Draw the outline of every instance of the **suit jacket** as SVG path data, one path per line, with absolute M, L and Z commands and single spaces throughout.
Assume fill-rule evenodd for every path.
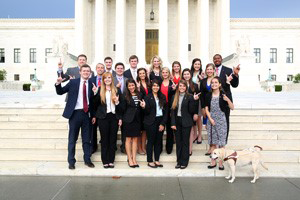
M 141 109 L 139 104 L 137 105 L 135 105 L 135 103 L 133 99 L 131 98 L 129 103 L 124 97 L 124 100 L 122 104 L 122 108 L 123 112 L 122 120 L 127 123 L 131 123 L 134 119 L 136 115 L 138 116 L 137 118 L 139 123 L 141 123 L 141 116 L 140 118 L 141 113 Z M 140 96 L 141 95 L 137 95 L 139 99 L 141 99 Z
M 123 76 L 127 78 L 128 79 L 133 79 L 133 77 L 131 73 L 130 69 L 128 69 L 124 72 Z
M 225 93 L 221 92 L 219 98 L 219 106 L 221 110 L 221 111 L 225 113 L 229 111 L 230 109 L 228 105 L 228 101 L 227 103 L 223 98 L 223 94 Z M 205 106 L 207 106 L 209 111 L 210 111 L 211 106 L 212 92 L 210 92 L 206 95 L 205 102 Z
M 219 78 L 220 76 L 222 87 L 224 91 L 228 96 L 231 101 L 232 101 L 232 96 L 230 86 L 231 84 L 231 86 L 235 88 L 238 87 L 239 83 L 239 77 L 235 76 L 234 74 L 232 75 L 233 79 L 232 80 L 230 83 L 230 85 L 228 84 L 226 83 L 227 79 L 226 80 L 226 75 L 229 76 L 233 73 L 233 71 L 232 69 L 225 66 L 222 66 L 221 72 Z
M 201 103 L 201 107 L 202 109 L 205 108 L 205 101 L 206 95 L 211 91 L 207 90 L 207 78 L 205 78 L 201 81 L 200 86 L 200 90 L 201 94 L 200 95 Z
M 116 70 L 115 72 L 112 68 L 112 72 L 111 72 L 114 78 L 116 75 Z
M 64 95 L 62 94 L 68 93 L 68 97 L 65 108 L 63 113 L 63 117 L 70 119 L 73 113 L 77 102 L 79 89 L 80 85 L 80 78 L 76 78 L 78 79 L 71 79 L 68 83 L 68 84 L 63 87 L 62 88 L 61 84 L 57 85 L 55 84 L 56 89 L 56 93 L 59 95 Z M 89 100 L 89 111 L 92 117 L 94 116 L 93 107 L 93 101 L 92 97 L 93 97 L 92 85 L 92 81 L 90 80 L 88 80 L 88 89 L 87 93 Z
M 62 82 L 68 81 L 70 78 L 70 76 L 75 77 L 75 79 L 79 78 L 81 77 L 80 72 L 80 70 L 78 66 L 74 67 L 68 68 L 67 69 L 66 73 L 63 73 L 62 71 L 61 76 L 64 80 L 64 78 L 66 79 Z M 91 77 L 95 76 L 94 75 L 94 73 L 92 70 L 91 72 Z
M 199 88 L 198 84 L 197 84 L 193 82 L 192 82 L 194 85 L 194 92 L 192 91 L 191 87 L 188 87 L 188 93 L 192 95 L 193 96 L 195 92 L 197 95 L 199 92 Z M 194 100 L 195 110 L 198 110 L 199 106 L 199 100 Z
M 163 80 L 162 80 L 161 76 L 157 76 L 155 75 L 154 71 L 152 71 L 149 76 L 151 77 L 149 77 L 151 82 L 156 79 L 157 80 L 158 80 L 161 84 Z M 160 74 L 161 75 L 161 71 Z
M 147 125 L 151 125 L 155 122 L 156 112 L 156 103 L 155 99 L 153 95 L 153 93 L 150 93 L 145 99 L 146 106 L 144 110 L 144 123 Z M 164 126 L 167 122 L 168 118 L 168 108 L 166 103 L 166 99 L 164 95 L 162 94 L 161 94 L 163 98 L 163 102 L 164 101 L 162 110 L 163 112 L 163 118 L 160 124 Z
M 171 105 L 173 95 L 175 94 L 175 90 L 173 90 L 172 86 L 173 84 L 171 80 L 169 81 L 168 90 L 168 102 L 169 108 L 170 108 L 172 104 Z M 161 83 L 162 85 L 162 82 Z
M 196 115 L 198 110 L 195 110 L 195 108 L 193 96 L 192 97 L 189 93 L 188 95 L 185 95 L 181 105 L 181 110 L 182 126 L 185 127 L 190 127 L 194 125 L 193 118 L 193 116 L 195 113 Z M 176 119 L 178 116 L 177 117 L 178 108 L 174 109 L 176 110 L 171 109 L 171 126 L 176 126 Z M 172 99 L 172 103 L 174 100 L 174 96 Z
M 123 89 L 121 91 L 123 90 L 123 94 L 126 89 L 126 81 L 128 80 L 123 74 Z M 114 85 L 116 86 L 119 82 L 118 78 L 115 76 L 113 77 L 114 81 Z
M 94 96 L 93 100 L 95 113 L 95 117 L 97 117 L 99 119 L 104 119 L 106 117 L 107 113 L 107 104 L 102 104 L 101 102 L 100 89 L 97 94 Z M 124 100 L 123 96 L 120 89 L 118 89 L 117 94 L 119 97 L 119 104 L 115 106 L 115 112 L 117 120 L 122 118 L 122 103 Z
M 140 94 L 142 99 L 145 99 L 147 95 L 145 89 L 141 83 L 140 88 Z M 151 87 L 146 88 L 148 89 L 148 95 L 152 93 L 152 91 Z

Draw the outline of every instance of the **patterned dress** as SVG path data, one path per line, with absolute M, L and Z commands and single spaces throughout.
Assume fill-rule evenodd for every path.
M 207 122 L 207 129 L 208 139 L 208 143 L 211 144 L 217 145 L 221 147 L 226 145 L 227 130 L 227 126 L 225 114 L 226 113 L 222 112 L 219 106 L 219 97 L 212 97 L 211 102 L 210 113 L 211 117 L 215 122 L 215 126 L 212 126 L 209 120 Z

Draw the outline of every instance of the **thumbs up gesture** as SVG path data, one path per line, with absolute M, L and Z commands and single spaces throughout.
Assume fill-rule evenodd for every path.
M 144 100 L 142 99 L 140 102 L 140 106 L 143 108 L 145 108 L 146 104 Z

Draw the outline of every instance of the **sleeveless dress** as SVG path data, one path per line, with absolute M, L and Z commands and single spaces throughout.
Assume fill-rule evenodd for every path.
M 211 102 L 210 113 L 213 120 L 214 118 L 215 124 L 215 126 L 212 126 L 209 120 L 207 122 L 207 128 L 208 140 L 208 144 L 212 144 L 217 145 L 221 147 L 226 145 L 227 130 L 227 126 L 225 114 L 226 113 L 222 112 L 219 106 L 219 97 L 212 97 Z

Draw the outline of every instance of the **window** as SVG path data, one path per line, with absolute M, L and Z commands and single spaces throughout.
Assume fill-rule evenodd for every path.
M 20 48 L 15 48 L 14 51 L 14 63 L 21 63 L 21 52 Z
M 35 74 L 30 74 L 30 80 L 33 80 L 35 76 L 33 75 Z
M 286 63 L 293 63 L 293 48 L 287 48 L 286 51 Z
M 255 60 L 256 63 L 261 63 L 261 49 L 259 48 L 254 48 Z
M 260 75 L 258 75 L 258 81 L 260 81 Z
M 45 63 L 48 63 L 47 57 L 52 53 L 52 48 L 46 48 L 45 51 Z
M 271 80 L 274 81 L 276 81 L 276 75 L 274 74 L 271 75 Z
M 191 44 L 188 44 L 188 51 L 191 51 Z
M 293 81 L 293 75 L 287 75 L 287 81 Z
M 277 48 L 271 48 L 270 51 L 270 63 L 277 63 Z
M 30 63 L 36 63 L 36 48 L 30 48 Z
M 0 63 L 5 63 L 5 49 L 4 48 L 0 48 Z
M 20 79 L 20 75 L 18 74 L 14 74 L 14 81 L 19 81 Z

